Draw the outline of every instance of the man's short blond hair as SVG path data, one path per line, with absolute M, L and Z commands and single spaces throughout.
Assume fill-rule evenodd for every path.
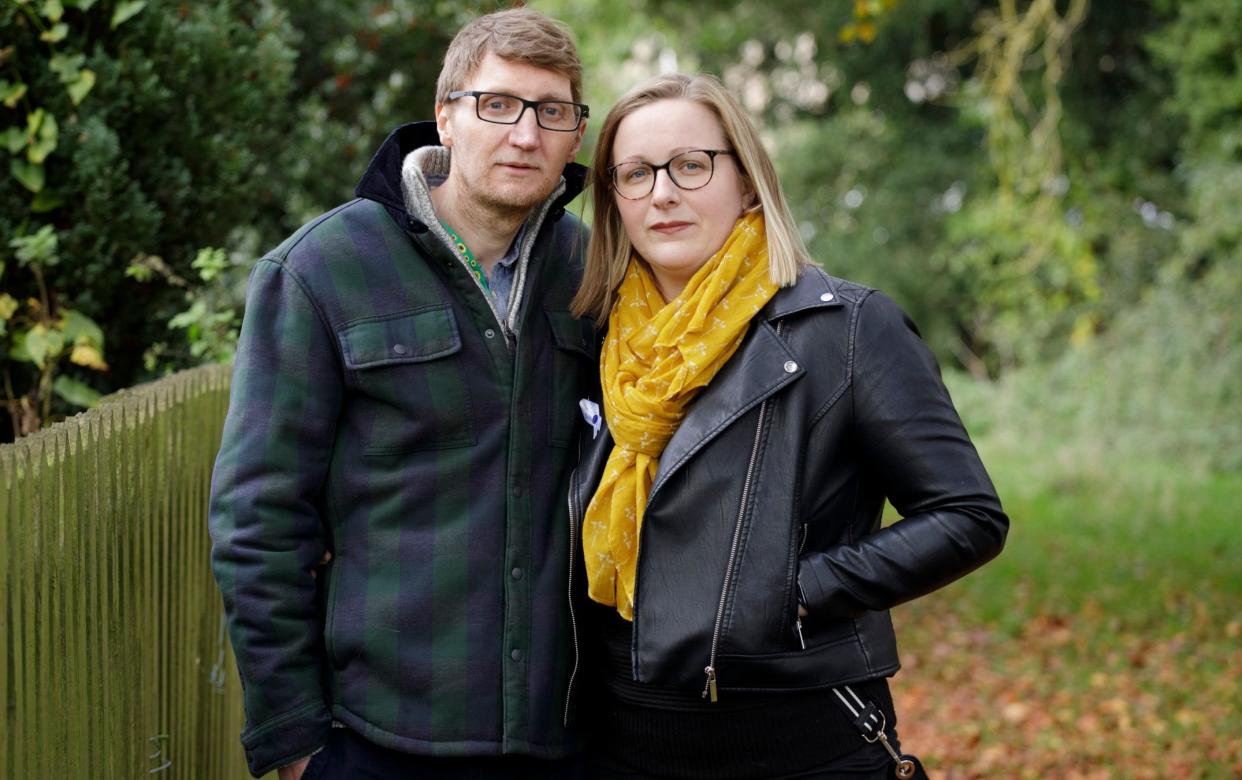
M 582 67 L 572 37 L 564 24 L 530 8 L 515 8 L 478 17 L 462 28 L 454 38 L 446 52 L 443 67 L 438 79 L 435 100 L 438 105 L 446 102 L 450 92 L 465 88 L 466 82 L 489 52 L 505 60 L 527 64 L 563 75 L 570 81 L 573 102 L 581 102 Z

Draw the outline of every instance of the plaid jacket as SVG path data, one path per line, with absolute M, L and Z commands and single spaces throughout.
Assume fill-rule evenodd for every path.
M 445 756 L 521 754 L 560 758 L 578 747 L 561 722 L 572 655 L 566 588 L 568 561 L 567 481 L 583 389 L 595 367 L 590 327 L 567 311 L 579 277 L 586 231 L 563 207 L 581 190 L 584 168 L 572 163 L 564 171 L 565 187 L 545 207 L 521 289 L 515 284 L 511 306 L 519 306 L 512 334 L 501 325 L 466 267 L 433 231 L 406 211 L 401 191 L 400 165 L 412 148 L 438 143 L 434 123 L 398 127 L 377 153 L 351 201 L 314 220 L 258 262 L 251 276 L 223 441 L 214 471 L 210 503 L 213 569 L 221 589 L 244 691 L 247 722 L 242 737 L 251 771 L 257 776 L 322 746 L 335 718 L 377 744 L 408 752 Z M 316 578 L 311 575 L 326 548 L 335 556 Z

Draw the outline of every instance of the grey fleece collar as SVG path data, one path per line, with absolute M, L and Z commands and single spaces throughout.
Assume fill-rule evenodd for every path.
M 455 244 L 441 224 L 430 196 L 431 187 L 427 177 L 448 177 L 451 163 L 451 151 L 444 146 L 423 146 L 409 153 L 403 161 L 401 175 L 403 197 L 407 212 L 425 225 L 453 254 L 465 267 L 465 262 L 455 249 Z M 476 283 L 511 346 L 518 329 L 518 316 L 520 312 L 531 251 L 543 222 L 556 199 L 565 191 L 566 184 L 562 176 L 554 191 L 528 216 L 506 317 L 502 317 L 497 310 L 495 300 L 477 279 Z

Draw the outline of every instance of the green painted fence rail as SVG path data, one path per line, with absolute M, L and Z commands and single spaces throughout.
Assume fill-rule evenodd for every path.
M 210 571 L 206 508 L 210 475 L 227 406 L 229 367 L 208 365 L 108 397 L 98 407 L 0 449 L 0 778 L 248 778 L 238 738 L 242 723 L 240 686 L 223 626 L 220 599 Z

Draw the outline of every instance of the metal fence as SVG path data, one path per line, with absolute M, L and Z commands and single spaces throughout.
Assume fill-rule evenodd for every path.
M 242 724 L 241 692 L 222 620 L 221 601 L 210 571 L 206 512 L 210 475 L 227 406 L 229 367 L 211 366 L 187 371 L 107 398 L 100 406 L 13 444 L 0 446 L 0 778 L 248 778 L 238 737 Z

